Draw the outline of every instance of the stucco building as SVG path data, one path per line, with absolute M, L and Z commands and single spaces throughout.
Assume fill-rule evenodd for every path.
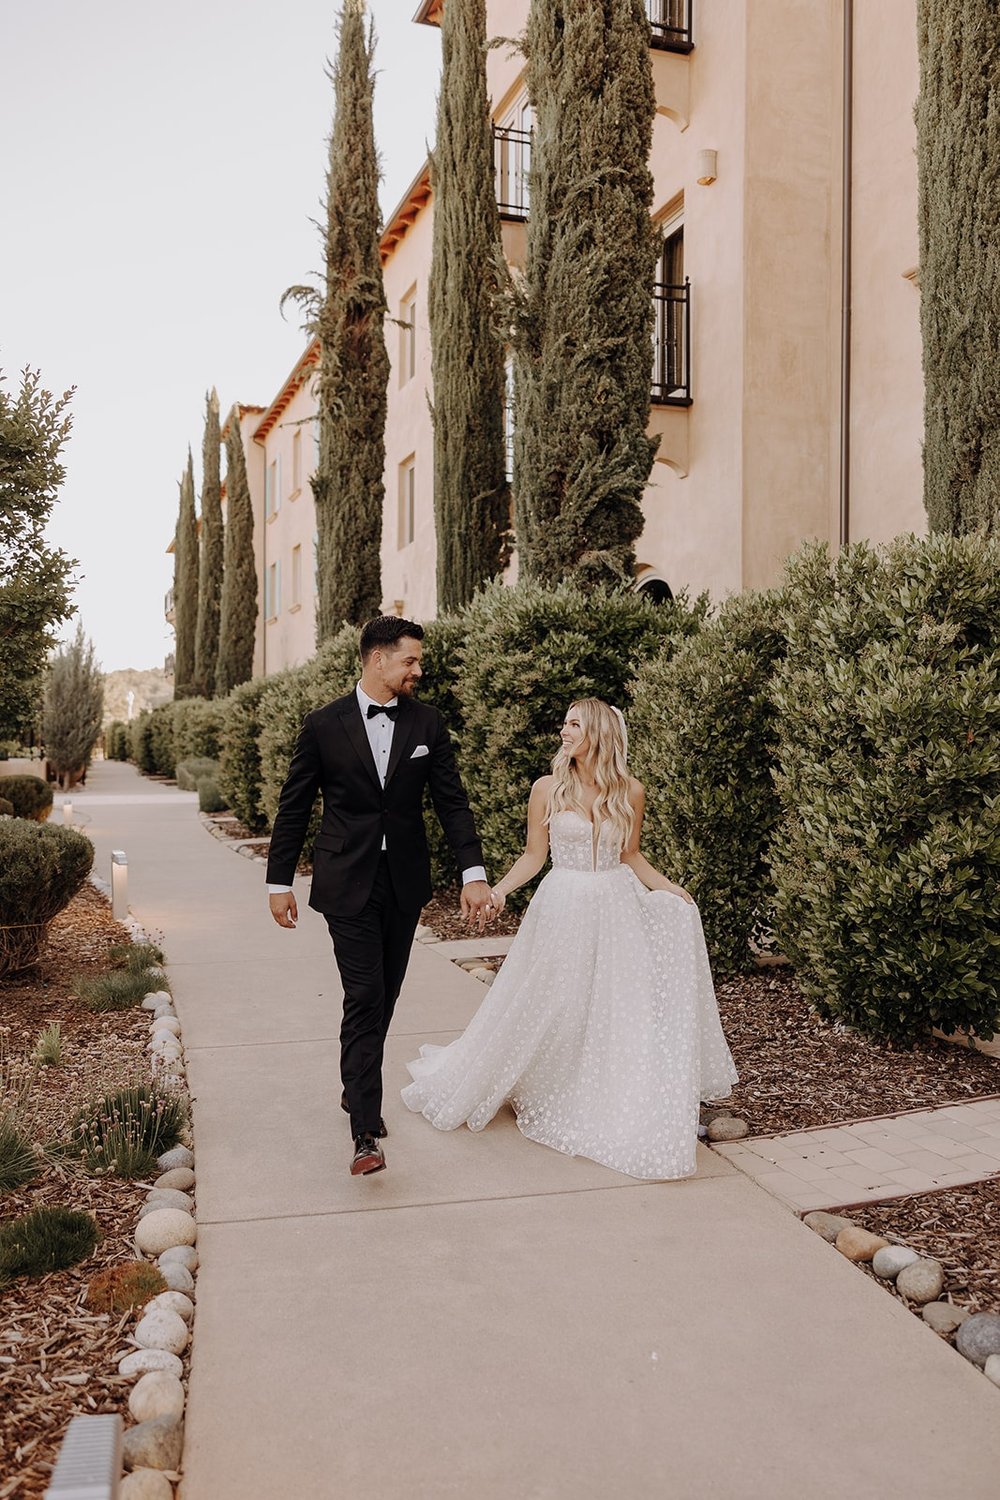
M 651 356 L 651 431 L 661 439 L 643 504 L 646 525 L 637 545 L 637 586 L 653 593 L 709 590 L 714 597 L 775 582 L 785 558 L 807 538 L 878 541 L 925 526 L 921 474 L 922 388 L 918 311 L 914 101 L 918 82 L 915 0 L 647 0 L 657 109 L 650 162 L 662 249 L 655 294 L 656 334 Z M 434 206 L 425 163 L 382 233 L 390 360 L 382 560 L 384 608 L 419 618 L 432 617 L 436 605 L 430 352 L 427 300 Z M 269 672 L 304 660 L 314 652 L 314 509 L 308 480 L 315 463 L 315 405 L 311 378 L 319 352 L 312 343 L 264 412 L 241 417 L 256 508 L 262 611 L 255 668 Z M 503 45 L 486 54 L 504 247 L 511 265 L 524 264 L 532 121 L 521 56 Z M 526 24 L 529 0 L 487 0 L 490 36 L 517 36 Z M 423 0 L 413 22 L 437 26 L 446 0 Z

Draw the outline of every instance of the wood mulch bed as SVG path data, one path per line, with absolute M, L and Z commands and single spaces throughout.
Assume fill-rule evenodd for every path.
M 846 1216 L 863 1227 L 894 1242 L 904 1243 L 922 1255 L 939 1260 L 946 1272 L 945 1298 L 973 1312 L 986 1311 L 1000 1313 L 1000 1180 L 993 1180 L 846 1210 Z M 881 1281 L 867 1263 L 861 1267 L 901 1301 L 907 1301 L 891 1282 Z
M 94 1215 L 102 1237 L 92 1258 L 75 1267 L 35 1279 L 18 1278 L 0 1296 L 0 1500 L 33 1500 L 44 1495 L 63 1434 L 74 1413 L 125 1413 L 131 1382 L 117 1374 L 117 1359 L 134 1312 L 123 1317 L 94 1314 L 83 1304 L 88 1285 L 97 1270 L 135 1258 L 132 1235 L 145 1194 L 141 1184 L 88 1176 L 72 1161 L 47 1159 L 39 1177 L 1 1200 L 4 1220 L 43 1205 L 71 1207 Z M 43 1069 L 32 1092 L 25 1122 L 39 1144 L 63 1136 L 76 1109 L 96 1094 L 150 1076 L 145 1051 L 149 1017 L 139 1009 L 99 1014 L 88 1011 L 73 994 L 73 980 L 109 969 L 108 948 L 128 940 L 128 932 L 111 918 L 109 903 L 89 884 L 51 924 L 49 944 L 36 970 L 0 982 L 0 1014 L 8 1078 L 19 1053 L 32 1048 L 40 1030 L 57 1020 L 61 1025 L 63 1065 Z

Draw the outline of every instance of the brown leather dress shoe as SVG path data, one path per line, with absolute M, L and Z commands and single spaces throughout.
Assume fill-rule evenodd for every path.
M 381 1147 L 373 1135 L 360 1135 L 355 1140 L 355 1150 L 350 1169 L 351 1175 L 368 1175 L 386 1169 L 386 1162 Z
M 386 1139 L 388 1134 L 384 1119 L 380 1117 L 377 1135 L 378 1139 Z M 346 1093 L 342 1093 L 340 1104 L 341 1108 L 345 1113 L 350 1114 L 350 1109 L 346 1097 Z

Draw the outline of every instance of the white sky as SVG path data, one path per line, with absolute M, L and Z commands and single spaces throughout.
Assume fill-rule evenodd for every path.
M 12 387 L 25 363 L 41 369 L 43 385 L 56 392 L 75 384 L 73 436 L 66 450 L 68 477 L 50 529 L 53 542 L 80 560 L 79 615 L 105 670 L 160 666 L 173 641 L 163 617 L 163 595 L 172 582 L 172 559 L 164 554 L 177 518 L 177 483 L 191 442 L 199 493 L 205 391 L 216 384 L 224 413 L 234 401 L 267 404 L 304 347 L 295 308 L 282 320 L 277 303 L 287 285 L 307 280 L 321 263 L 320 237 L 310 220 L 319 217 L 333 100 L 323 61 L 334 52 L 338 0 L 175 0 L 170 5 L 141 0 L 7 0 L 0 23 L 0 124 L 3 224 L 0 234 L 0 365 Z M 382 209 L 390 213 L 421 165 L 432 133 L 439 62 L 439 32 L 410 22 L 418 0 L 369 0 L 377 31 L 376 134 L 383 165 Z

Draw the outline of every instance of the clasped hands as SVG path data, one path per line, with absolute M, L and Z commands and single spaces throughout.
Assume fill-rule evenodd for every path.
M 487 923 L 495 918 L 505 905 L 505 897 L 491 890 L 486 881 L 471 881 L 463 886 L 461 894 L 461 912 L 469 926 L 477 926 L 480 933 L 484 931 Z

